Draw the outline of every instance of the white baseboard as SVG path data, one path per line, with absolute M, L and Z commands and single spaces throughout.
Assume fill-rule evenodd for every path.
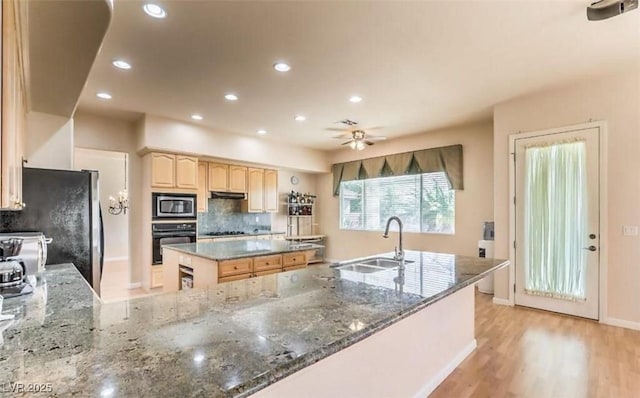
M 630 329 L 635 330 L 640 330 L 640 322 L 636 322 L 630 321 L 614 318 L 607 318 L 602 321 L 603 324 Z
M 512 303 L 507 299 L 500 298 L 494 297 L 492 301 L 493 301 L 493 303 L 498 305 L 513 306 L 513 303 Z
M 415 398 L 421 398 L 426 397 L 434 391 L 467 357 L 469 355 L 476 349 L 477 345 L 476 339 L 473 339 L 470 343 L 461 350 L 451 361 L 414 395 Z
M 114 257 L 104 258 L 104 262 L 106 263 L 107 262 L 122 261 L 126 261 L 130 258 L 126 256 L 122 256 L 124 257 Z
M 128 288 L 131 289 L 141 288 L 142 287 L 142 283 L 140 282 L 137 282 L 133 283 L 129 283 Z

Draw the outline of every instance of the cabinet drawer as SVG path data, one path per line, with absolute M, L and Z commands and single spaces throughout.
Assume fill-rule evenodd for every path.
M 270 270 L 277 269 L 282 269 L 282 256 L 278 255 L 268 256 L 258 257 L 254 258 L 254 270 L 256 273 L 260 271 Z
M 157 266 L 152 266 L 151 275 L 151 288 L 162 287 L 163 285 L 163 266 L 161 265 L 155 265 Z
M 262 276 L 276 273 L 280 273 L 282 270 L 281 268 L 278 268 L 274 269 L 257 272 L 255 272 L 254 276 Z
M 248 274 L 252 272 L 252 268 L 253 262 L 251 258 L 243 259 L 228 260 L 219 262 L 218 267 L 218 275 L 220 278 L 235 275 L 246 273 Z
M 251 277 L 251 273 L 244 273 L 246 274 L 232 275 L 233 276 L 219 277 L 218 279 L 218 283 L 221 283 L 235 281 L 245 279 L 247 279 Z
M 293 252 L 295 253 L 291 253 L 283 254 L 282 257 L 283 266 L 286 267 L 304 264 L 306 265 L 307 260 L 304 252 Z
M 296 265 L 284 267 L 283 271 L 291 271 L 293 270 L 306 268 L 308 266 L 305 264 L 299 264 L 301 265 Z

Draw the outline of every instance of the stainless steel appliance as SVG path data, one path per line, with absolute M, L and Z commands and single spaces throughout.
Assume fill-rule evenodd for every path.
M 155 220 L 182 219 L 197 219 L 197 213 L 196 194 L 155 193 L 153 193 L 152 197 L 153 202 L 152 206 L 153 210 L 152 219 Z
M 154 223 L 152 226 L 152 239 L 153 243 L 152 250 L 153 264 L 162 264 L 162 245 L 168 244 L 189 243 L 196 242 L 196 223 Z
M 22 211 L 1 213 L 0 232 L 26 232 L 39 231 L 54 240 L 47 248 L 46 264 L 73 263 L 96 293 L 100 295 L 100 283 L 103 260 L 104 244 L 102 228 L 102 217 L 99 204 L 99 177 L 97 171 L 76 171 L 30 168 L 23 168 L 23 199 L 27 206 Z
M 11 238 L 15 238 L 22 239 L 22 247 L 19 253 L 17 254 L 24 263 L 26 268 L 25 275 L 35 275 L 44 271 L 47 259 L 47 245 L 52 243 L 52 238 L 47 238 L 42 232 L 21 232 L 17 233 L 0 233 L 0 240 Z
M 16 258 L 21 249 L 23 241 L 18 238 L 8 238 L 0 241 L 0 295 L 6 298 L 32 293 L 32 287 L 25 282 L 25 264 Z

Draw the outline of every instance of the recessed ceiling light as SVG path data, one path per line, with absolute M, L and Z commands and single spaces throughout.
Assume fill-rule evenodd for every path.
M 230 93 L 225 95 L 225 99 L 230 101 L 234 101 L 238 100 L 238 99 L 237 95 L 233 94 L 234 93 Z
M 274 68 L 276 71 L 283 72 L 287 72 L 291 69 L 290 65 L 287 64 L 283 62 L 278 62 L 274 64 Z
M 143 10 L 150 16 L 156 18 L 165 18 L 167 14 L 165 10 L 161 7 L 155 4 L 151 3 L 148 3 L 143 6 Z
M 257 134 L 263 135 L 267 134 L 267 131 L 263 129 L 259 129 L 258 131 L 257 129 Z
M 131 65 L 127 62 L 123 60 L 119 59 L 117 59 L 112 62 L 113 66 L 117 67 L 117 68 L 126 70 L 131 69 Z
M 358 96 L 359 95 L 355 95 L 350 97 L 349 101 L 353 103 L 358 103 L 362 101 L 362 97 Z
M 102 99 L 106 99 L 107 100 L 112 98 L 113 97 L 109 94 L 105 92 L 100 92 L 96 94 L 96 96 Z
M 306 117 L 302 115 L 298 115 L 296 116 L 295 117 L 295 121 L 301 122 L 306 120 Z
M 192 119 L 200 121 L 201 120 L 203 120 L 203 116 L 202 116 L 198 114 L 192 114 L 191 117 Z

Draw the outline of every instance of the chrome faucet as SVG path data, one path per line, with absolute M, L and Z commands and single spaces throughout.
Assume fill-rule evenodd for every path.
M 397 221 L 399 228 L 399 244 L 395 248 L 395 252 L 394 259 L 400 261 L 404 260 L 404 253 L 402 243 L 402 231 L 403 225 L 400 219 L 396 216 L 391 216 L 387 221 L 385 231 L 383 237 L 388 238 L 390 224 L 393 220 Z

